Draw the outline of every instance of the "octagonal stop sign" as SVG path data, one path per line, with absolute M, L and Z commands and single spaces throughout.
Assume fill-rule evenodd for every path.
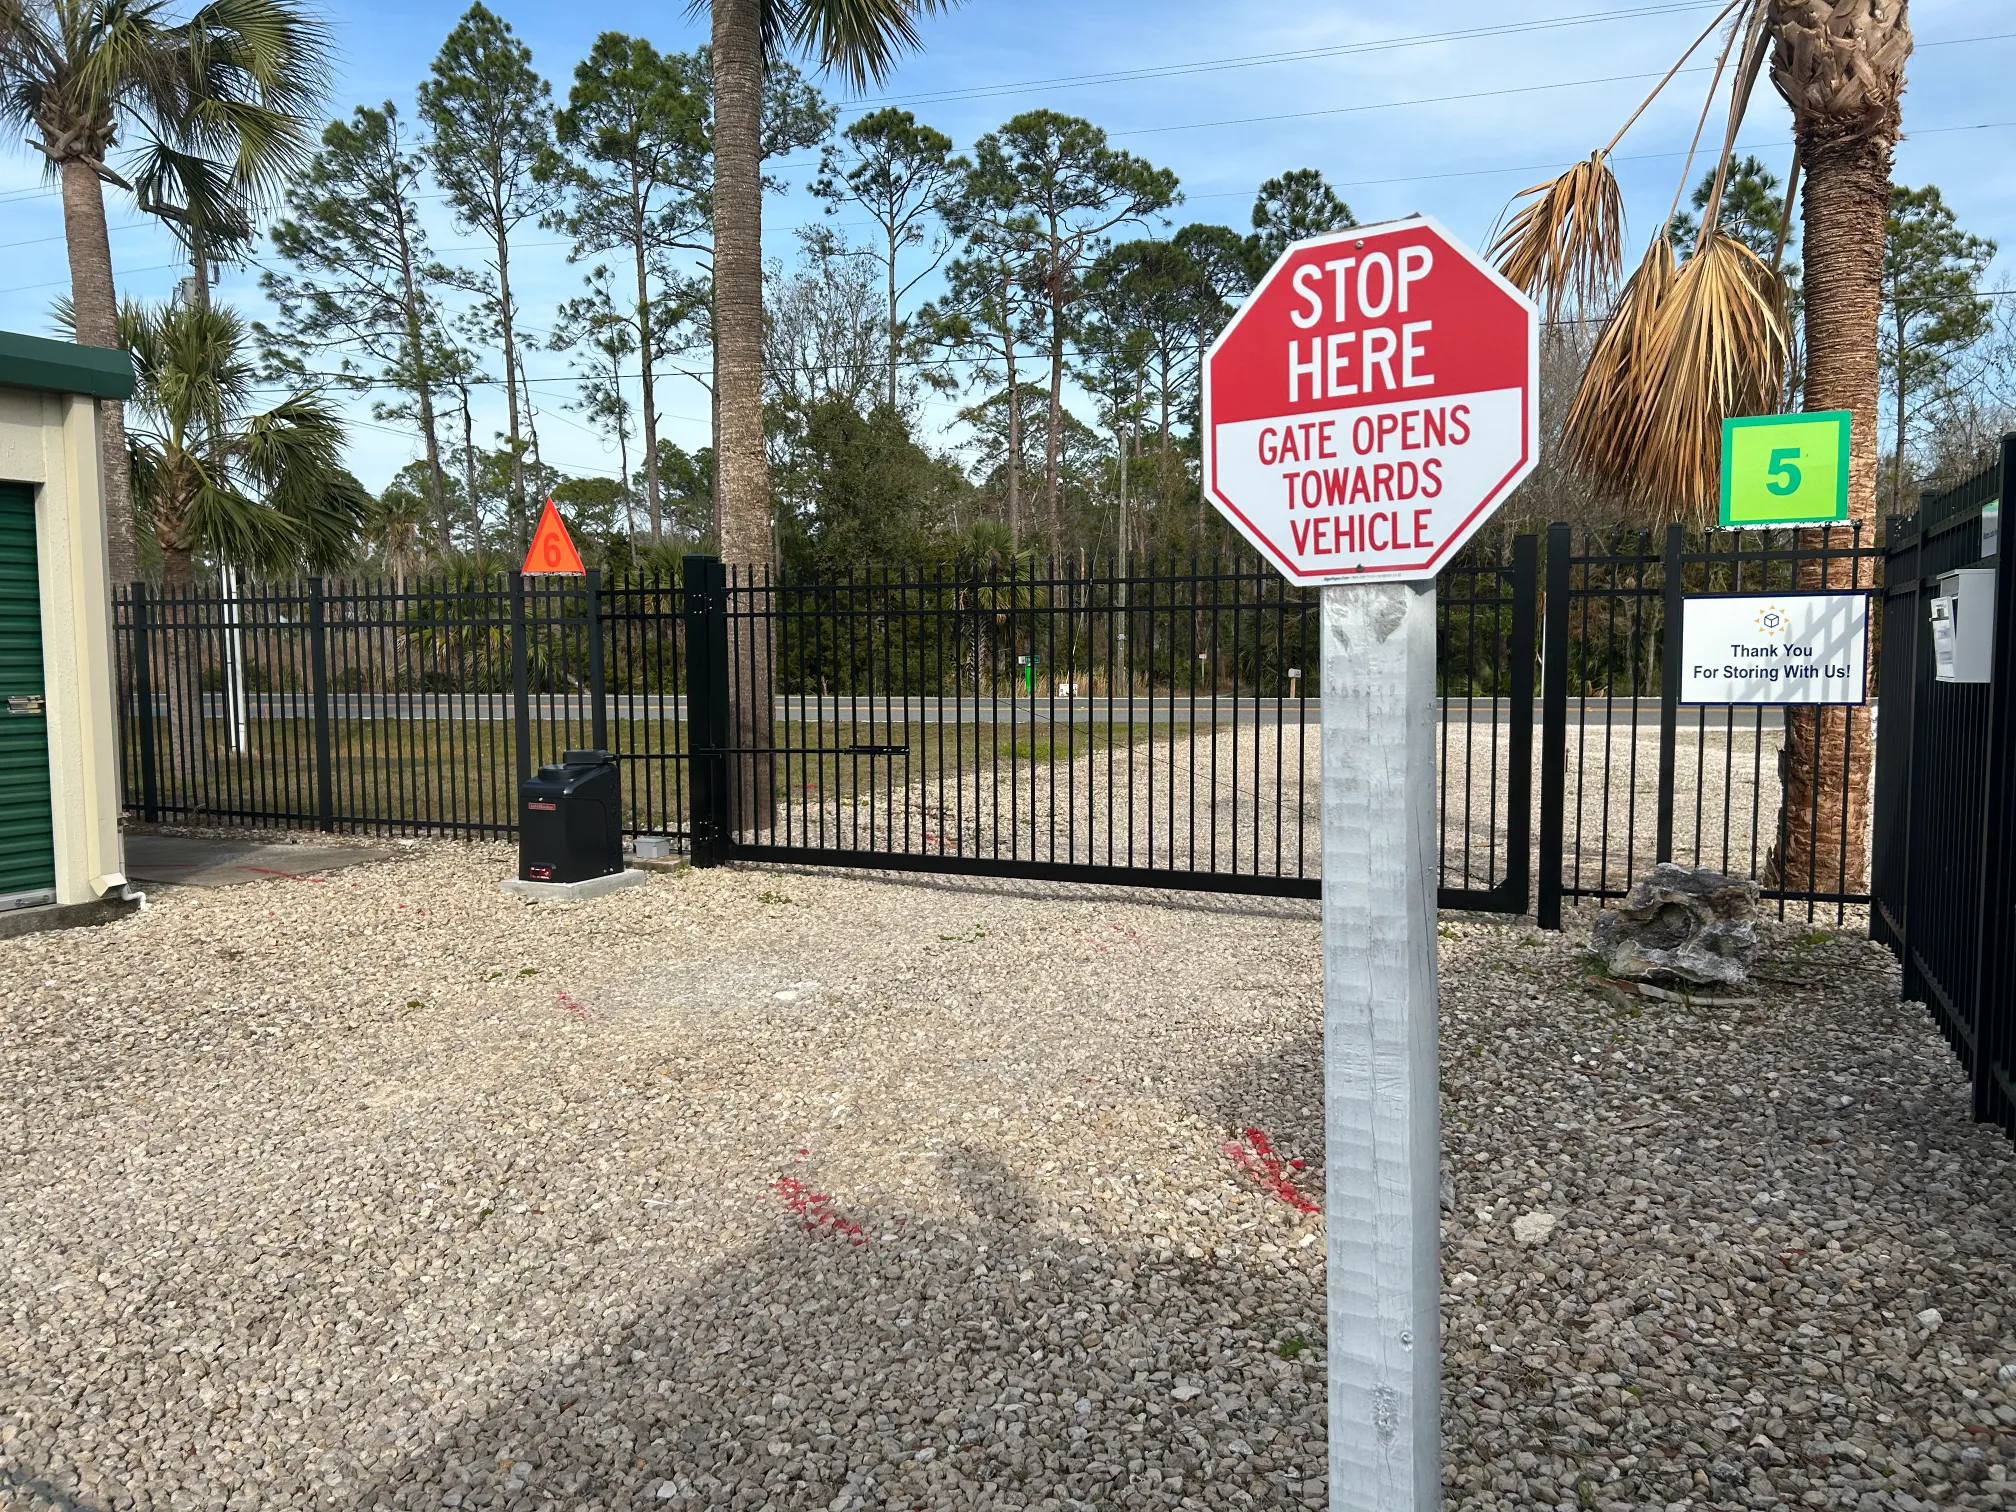
M 1204 485 L 1217 508 L 1293 581 L 1318 585 L 1375 577 L 1430 578 L 1449 561 L 1535 465 L 1538 453 L 1538 313 L 1529 299 L 1431 219 L 1417 218 L 1340 232 L 1293 244 L 1283 253 L 1205 356 L 1203 388 Z

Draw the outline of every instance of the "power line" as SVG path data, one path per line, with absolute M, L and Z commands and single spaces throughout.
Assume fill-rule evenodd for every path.
M 882 97 L 852 103 L 847 109 L 869 110 L 892 104 L 933 103 L 997 97 L 1031 90 L 1069 89 L 1364 54 L 1447 43 L 1552 31 L 1600 23 L 1719 8 L 1721 0 L 1686 0 L 1646 7 L 1595 12 L 1435 32 L 1404 34 L 1366 41 L 1093 73 Z
M 1211 129 L 1370 112 L 1398 108 L 1541 93 L 1561 89 L 1665 77 L 1664 70 L 1651 71 L 1426 97 L 1420 97 L 1259 116 L 1127 129 L 1107 133 L 1111 138 L 1202 129 Z M 2016 33 L 2003 33 L 1918 44 L 1920 50 L 1935 46 L 1987 43 L 2016 37 Z M 1713 72 L 1711 67 L 1706 65 L 1679 70 L 1675 77 Z

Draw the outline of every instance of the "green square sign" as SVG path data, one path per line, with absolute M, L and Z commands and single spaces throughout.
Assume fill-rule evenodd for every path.
M 1846 520 L 1851 414 L 1846 410 L 1725 419 L 1723 423 L 1720 504 L 1720 524 L 1725 527 L 1827 524 Z

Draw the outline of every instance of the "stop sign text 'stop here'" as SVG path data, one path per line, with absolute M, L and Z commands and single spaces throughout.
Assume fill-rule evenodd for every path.
M 1344 232 L 1298 244 L 1283 255 L 1206 358 L 1207 480 L 1217 506 L 1258 546 L 1298 581 L 1332 581 L 1359 574 L 1427 575 L 1461 545 L 1532 466 L 1537 452 L 1537 318 L 1530 302 L 1432 221 L 1419 219 Z

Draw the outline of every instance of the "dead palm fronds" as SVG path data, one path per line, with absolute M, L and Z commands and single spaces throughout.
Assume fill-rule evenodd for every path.
M 1638 437 L 1646 407 L 1641 392 L 1650 363 L 1649 340 L 1659 307 L 1670 292 L 1677 272 L 1671 242 L 1662 234 L 1650 243 L 1640 264 L 1624 286 L 1616 307 L 1593 346 L 1580 384 L 1563 423 L 1561 440 L 1573 465 L 1606 493 L 1629 493 L 1637 469 Z
M 1641 383 L 1635 417 L 1630 492 L 1648 514 L 1659 521 L 1699 521 L 1714 514 L 1719 491 L 1721 426 L 1726 417 L 1776 413 L 1781 400 L 1786 349 L 1784 280 L 1739 240 L 1714 232 L 1710 222 L 1694 252 L 1679 268 L 1643 339 Z
M 1727 417 L 1775 412 L 1782 402 L 1787 350 L 1786 287 L 1782 275 L 1741 242 L 1719 231 L 1720 203 L 1735 136 L 1766 55 L 1767 0 L 1734 0 L 1718 14 L 1714 26 L 1733 16 L 1695 135 L 1696 146 L 1730 63 L 1735 62 L 1725 135 L 1694 251 L 1677 267 L 1668 237 L 1670 214 L 1611 310 L 1563 424 L 1562 441 L 1573 464 L 1600 488 L 1631 500 L 1648 524 L 1711 517 L 1719 489 L 1720 427 Z M 1508 277 L 1548 289 L 1550 318 L 1565 298 L 1587 300 L 1600 281 L 1604 260 L 1592 231 L 1575 225 L 1571 195 L 1589 204 L 1602 192 L 1591 181 L 1609 147 L 1537 192 L 1494 248 Z M 1681 185 L 1693 171 L 1691 146 Z
M 1546 319 L 1557 320 L 1564 305 L 1584 310 L 1602 307 L 1622 266 L 1623 197 L 1603 152 L 1597 152 L 1551 180 L 1522 191 L 1520 197 L 1529 199 L 1492 243 L 1489 254 L 1510 282 L 1542 301 Z
M 1754 6 L 1759 0 L 1728 0 L 1605 146 L 1556 177 L 1518 192 L 1513 202 L 1526 201 L 1493 238 L 1489 254 L 1505 277 L 1541 303 L 1545 318 L 1552 324 L 1567 310 L 1582 314 L 1603 309 L 1621 271 L 1624 241 L 1622 195 L 1607 159 L 1622 139 L 1705 40 L 1739 7 Z M 1729 53 L 1725 47 L 1716 80 Z

